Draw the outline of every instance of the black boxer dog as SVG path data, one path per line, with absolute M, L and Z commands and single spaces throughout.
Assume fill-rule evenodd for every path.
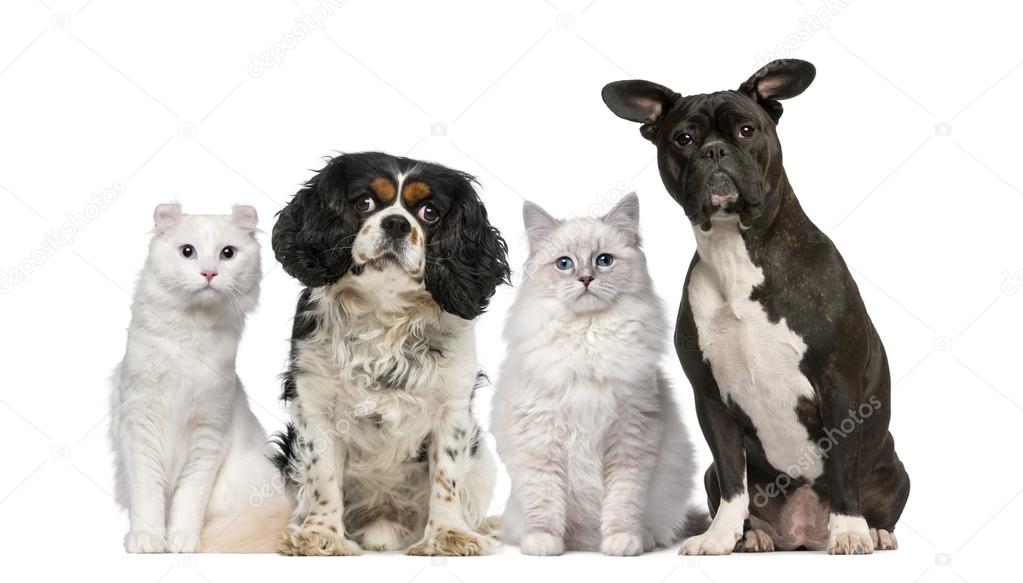
M 642 124 L 640 133 L 657 147 L 660 175 L 670 195 L 682 206 L 692 226 L 697 248 L 686 278 L 675 333 L 676 351 L 694 390 L 697 415 L 714 460 L 704 477 L 712 521 L 707 531 L 682 543 L 680 554 L 728 554 L 734 550 L 759 551 L 801 549 L 826 550 L 831 554 L 864 554 L 898 547 L 893 531 L 906 502 L 911 484 L 888 431 L 890 416 L 890 376 L 885 350 L 864 306 L 852 276 L 835 246 L 805 215 L 786 177 L 776 126 L 783 111 L 780 101 L 800 95 L 815 78 L 814 65 L 800 60 L 778 60 L 765 66 L 735 90 L 686 97 L 653 82 L 633 80 L 610 83 L 601 92 L 605 103 L 619 117 Z

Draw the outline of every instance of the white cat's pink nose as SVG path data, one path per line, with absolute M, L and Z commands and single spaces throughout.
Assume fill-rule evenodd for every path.
M 202 275 L 206 278 L 207 282 L 211 282 L 212 280 L 218 273 L 215 271 L 205 270 L 207 271 L 201 271 L 201 275 Z

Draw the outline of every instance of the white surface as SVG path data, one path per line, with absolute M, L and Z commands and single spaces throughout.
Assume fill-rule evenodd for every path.
M 0 436 L 7 449 L 0 480 L 0 572 L 42 578 L 86 576 L 135 581 L 356 580 L 363 576 L 396 581 L 514 581 L 548 579 L 663 581 L 820 577 L 832 581 L 983 581 L 1012 568 L 1017 526 L 1023 516 L 1023 474 L 1014 443 L 1023 416 L 1018 354 L 1023 278 L 1018 221 L 1023 208 L 1018 109 L 1023 83 L 1017 16 L 1002 2 L 971 2 L 947 8 L 924 2 L 782 0 L 777 3 L 524 1 L 493 8 L 478 1 L 443 7 L 350 0 L 316 29 L 308 18 L 318 7 L 314 0 L 161 4 L 108 0 L 11 0 L 0 9 L 0 268 L 7 274 L 26 258 L 39 264 L 29 280 L 0 295 L 5 380 L 0 387 Z M 521 557 L 513 547 L 489 559 L 433 561 L 389 555 L 317 560 L 256 557 L 125 556 L 121 544 L 127 521 L 111 502 L 112 470 L 106 442 L 106 377 L 122 355 L 131 286 L 142 262 L 153 205 L 177 198 L 188 212 L 224 212 L 236 201 L 255 204 L 268 232 L 272 217 L 325 154 L 376 148 L 431 159 L 478 174 L 491 215 L 510 241 L 515 266 L 526 257 L 519 212 L 522 197 L 535 198 L 556 216 L 602 208 L 628 188 L 640 191 L 645 239 L 659 293 L 674 305 L 695 243 L 681 211 L 659 184 L 653 147 L 603 106 L 598 91 L 608 81 L 641 76 L 689 93 L 735 87 L 785 42 L 818 67 L 818 79 L 804 95 L 786 103 L 780 126 L 790 179 L 809 215 L 835 240 L 854 272 L 889 354 L 895 386 L 893 431 L 915 486 L 898 533 L 901 550 L 853 559 L 794 553 L 682 560 L 672 550 L 630 559 L 575 554 L 548 559 Z M 284 416 L 276 400 L 298 286 L 276 266 L 265 238 L 265 292 L 241 347 L 239 371 L 265 424 L 276 429 Z M 498 335 L 513 289 L 503 288 L 477 329 L 483 363 L 495 372 L 503 349 Z M 249 57 L 282 48 L 280 63 L 261 68 Z M 46 232 L 64 227 L 73 241 L 47 245 Z M 695 431 L 689 387 L 679 382 L 680 398 Z M 112 201 L 85 220 L 96 196 Z M 489 392 L 483 392 L 478 415 L 486 420 Z M 805 18 L 829 17 L 827 29 Z

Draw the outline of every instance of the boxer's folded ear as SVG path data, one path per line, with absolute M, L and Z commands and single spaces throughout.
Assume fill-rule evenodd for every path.
M 679 95 L 670 89 L 652 82 L 641 80 L 624 80 L 608 84 L 602 90 L 602 99 L 612 112 L 619 117 L 642 124 L 641 135 L 651 141 L 659 121 Z
M 796 59 L 773 60 L 755 73 L 739 87 L 738 92 L 745 94 L 759 103 L 777 123 L 782 113 L 783 109 L 779 101 L 797 96 L 807 89 L 815 78 L 815 68 L 811 63 Z

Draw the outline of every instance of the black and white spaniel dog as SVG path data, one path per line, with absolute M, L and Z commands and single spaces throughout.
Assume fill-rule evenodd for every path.
M 335 157 L 301 189 L 280 213 L 272 235 L 273 250 L 286 271 L 306 286 L 298 302 L 291 342 L 290 366 L 284 376 L 284 398 L 290 405 L 292 423 L 278 439 L 277 465 L 281 469 L 296 507 L 279 551 L 292 555 L 353 555 L 362 550 L 403 550 L 416 555 L 484 555 L 496 547 L 496 522 L 485 518 L 495 478 L 495 464 L 482 439 L 470 405 L 479 375 L 472 320 L 484 311 L 497 285 L 508 282 L 507 245 L 490 222 L 470 175 L 438 165 L 379 153 L 355 153 Z

